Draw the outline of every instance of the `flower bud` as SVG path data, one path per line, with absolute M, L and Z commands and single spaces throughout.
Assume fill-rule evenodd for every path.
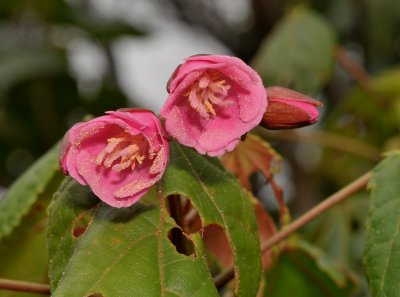
M 318 120 L 319 111 L 315 108 L 323 105 L 321 103 L 293 90 L 281 87 L 268 87 L 266 89 L 268 101 L 268 105 L 260 125 L 268 129 L 284 129 L 297 128 L 313 124 Z

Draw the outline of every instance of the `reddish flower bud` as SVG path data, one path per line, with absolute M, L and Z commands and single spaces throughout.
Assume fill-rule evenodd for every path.
M 318 120 L 319 111 L 315 108 L 322 105 L 321 103 L 293 90 L 281 87 L 270 87 L 266 89 L 268 101 L 268 105 L 260 125 L 268 129 L 284 129 L 297 128 L 313 124 Z

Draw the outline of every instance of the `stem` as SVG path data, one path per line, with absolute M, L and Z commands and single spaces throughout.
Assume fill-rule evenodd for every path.
M 268 250 L 276 244 L 283 240 L 306 224 L 328 210 L 354 193 L 360 190 L 366 186 L 371 176 L 371 172 L 368 172 L 363 175 L 342 189 L 330 196 L 310 210 L 278 232 L 276 233 L 267 240 L 261 243 L 261 252 L 263 253 Z M 221 288 L 231 280 L 234 276 L 234 270 L 232 266 L 215 277 L 214 282 L 217 288 Z
M 0 289 L 15 291 L 25 292 L 30 293 L 49 294 L 51 293 L 49 285 L 20 281 L 5 279 L 0 279 Z
M 310 132 L 300 132 L 288 131 L 272 132 L 261 129 L 256 132 L 263 137 L 270 139 L 284 140 L 289 141 L 299 141 L 313 143 L 318 144 L 365 158 L 375 162 L 380 160 L 380 151 L 375 147 L 369 144 L 344 136 L 332 133 L 320 131 Z

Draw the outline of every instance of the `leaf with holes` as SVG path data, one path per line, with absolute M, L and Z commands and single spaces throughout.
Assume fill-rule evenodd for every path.
M 343 297 L 350 297 L 354 295 L 356 288 L 356 280 L 351 274 L 329 262 L 319 250 L 302 241 L 298 241 L 288 246 L 283 250 L 274 264 L 266 274 L 266 283 L 261 296 L 272 297 L 291 296 L 296 291 L 296 297 L 324 297 L 328 296 Z
M 186 255 L 178 253 L 168 238 L 169 231 L 175 227 L 175 223 L 166 211 L 160 197 L 160 192 L 153 189 L 141 201 L 126 209 L 113 208 L 102 203 L 86 188 L 69 179 L 65 180 L 50 209 L 48 241 L 50 264 L 50 276 L 53 296 L 170 296 L 218 296 L 207 266 L 206 261 L 202 254 L 202 246 L 200 236 L 196 234 L 189 236 L 195 247 L 195 255 Z
M 218 225 L 212 224 L 202 228 L 202 237 L 205 249 L 215 262 L 218 266 L 226 269 L 232 265 L 233 261 L 232 253 L 229 242 L 223 228 Z M 277 228 L 273 219 L 256 198 L 250 196 L 255 212 L 260 242 L 262 242 L 268 239 L 277 232 Z M 277 250 L 275 249 L 270 249 L 262 254 L 262 261 L 264 270 L 272 264 L 273 260 L 273 256 Z M 191 223 L 193 229 L 198 230 L 201 226 L 201 220 L 197 215 Z
M 188 198 L 199 213 L 204 226 L 214 224 L 221 226 L 225 231 L 233 253 L 234 264 L 237 281 L 237 296 L 256 296 L 259 281 L 261 277 L 261 260 L 256 220 L 253 208 L 247 195 L 235 178 L 221 167 L 215 159 L 199 155 L 191 149 L 181 146 L 175 142 L 171 142 L 171 160 L 163 179 L 163 192 L 166 196 L 175 194 L 179 194 Z
M 256 55 L 253 65 L 257 70 L 263 79 L 269 86 L 276 85 L 287 86 L 304 93 L 316 94 L 328 79 L 333 68 L 335 43 L 335 35 L 329 24 L 315 13 L 303 7 L 296 7 L 286 16 L 272 33 L 267 38 Z
M 79 186 L 68 177 L 66 177 L 60 188 L 54 196 L 54 200 L 49 209 L 49 215 L 48 222 L 49 226 L 47 236 L 48 242 L 47 246 L 50 260 L 49 269 L 50 283 L 52 290 L 55 290 L 69 260 L 73 254 L 79 238 L 86 230 L 88 224 L 82 226 L 80 218 L 85 217 L 89 219 L 85 220 L 89 223 L 93 217 L 93 215 L 99 204 L 99 200 L 91 192 L 89 188 Z
M 56 145 L 32 166 L 18 179 L 13 183 L 4 197 L 0 201 L 0 239 L 10 234 L 15 227 L 19 224 L 23 216 L 28 213 L 28 212 L 39 196 L 57 173 L 59 167 L 58 162 L 59 146 Z
M 374 297 L 394 297 L 399 295 L 400 261 L 400 178 L 400 150 L 392 153 L 374 169 L 372 177 L 369 184 L 371 191 L 371 198 L 367 222 L 367 234 L 365 256 L 365 263 L 370 289 Z
M 277 171 L 279 171 L 282 158 L 270 145 L 259 137 L 254 135 L 248 134 L 245 140 L 238 144 L 234 151 L 224 154 L 221 159 L 225 167 L 237 177 L 240 182 L 246 189 L 251 190 L 250 180 L 250 176 L 256 172 L 261 172 L 269 181 Z

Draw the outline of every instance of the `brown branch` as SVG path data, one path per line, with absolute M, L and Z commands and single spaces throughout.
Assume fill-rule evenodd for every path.
M 51 293 L 49 285 L 20 281 L 5 279 L 0 279 L 0 289 L 15 291 L 25 292 L 30 293 L 36 293 L 49 295 Z
M 318 144 L 334 149 L 348 153 L 368 159 L 375 162 L 380 160 L 381 158 L 380 150 L 374 146 L 354 139 L 352 138 L 328 132 L 322 131 L 303 132 L 287 131 L 271 132 L 264 129 L 259 129 L 257 133 L 263 137 L 269 139 L 273 139 L 289 141 L 297 141 L 313 143 Z
M 276 244 L 283 240 L 309 222 L 328 210 L 354 193 L 364 188 L 367 184 L 371 176 L 371 172 L 366 173 L 342 189 L 330 196 L 300 217 L 272 236 L 267 240 L 261 243 L 261 252 L 263 253 L 268 250 Z M 217 288 L 221 288 L 229 282 L 234 276 L 234 270 L 232 266 L 215 277 L 214 282 Z

